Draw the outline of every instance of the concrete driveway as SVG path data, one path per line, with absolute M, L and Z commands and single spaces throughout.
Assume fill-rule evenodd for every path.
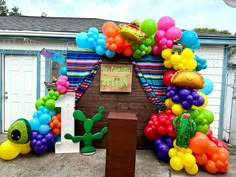
M 8 161 L 0 160 L 0 177 L 105 177 L 106 149 L 97 149 L 96 154 L 89 156 L 85 156 L 79 153 L 65 154 L 56 154 L 53 152 L 48 152 L 40 156 L 35 154 L 31 153 L 24 155 L 20 155 L 16 158 L 12 160 Z M 183 170 L 179 172 L 173 171 L 168 164 L 161 162 L 156 158 L 151 150 L 137 150 L 136 157 L 136 164 L 135 177 L 188 177 L 192 175 L 189 175 Z M 199 172 L 194 176 L 201 177 L 210 177 L 214 176 L 229 177 L 236 177 L 236 155 L 231 155 L 229 160 L 230 162 L 230 168 L 227 174 L 221 174 L 213 175 L 209 174 L 203 170 L 199 170 Z M 0 134 L 0 142 L 6 139 L 6 134 Z

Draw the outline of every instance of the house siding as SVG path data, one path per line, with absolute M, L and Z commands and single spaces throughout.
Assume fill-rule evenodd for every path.
M 214 87 L 214 89 L 208 96 L 207 94 L 208 100 L 208 104 L 206 108 L 214 113 L 214 121 L 210 126 L 212 130 L 215 137 L 218 137 L 218 133 L 220 118 L 221 99 L 222 83 L 223 70 L 224 52 L 224 46 L 222 45 L 216 45 L 218 46 L 210 45 L 204 45 L 194 53 L 197 55 L 201 58 L 203 58 L 207 60 L 207 68 L 204 70 L 200 71 L 203 77 L 210 79 L 213 83 Z

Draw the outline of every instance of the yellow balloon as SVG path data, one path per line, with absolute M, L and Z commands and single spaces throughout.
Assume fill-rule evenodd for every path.
M 176 148 L 171 148 L 168 152 L 169 157 L 171 158 L 175 156 L 176 156 L 177 152 L 178 152 Z
M 169 108 L 171 108 L 174 104 L 171 99 L 172 98 L 169 98 L 165 100 L 165 105 Z
M 0 149 L 0 158 L 2 158 L 4 160 L 11 160 L 15 158 L 19 155 L 20 151 L 20 146 L 11 142 L 12 141 L 7 140 L 1 144 Z
M 190 70 L 194 70 L 197 66 L 197 64 L 196 60 L 193 59 L 193 60 L 188 61 L 186 64 L 186 69 Z
M 185 153 L 187 153 L 192 154 L 192 150 L 189 148 L 187 148 Z
M 169 60 L 172 54 L 172 53 L 171 49 L 167 48 L 168 49 L 164 49 L 161 54 L 162 58 L 167 59 Z
M 192 165 L 194 166 L 189 167 L 185 167 L 185 171 L 189 174 L 192 175 L 196 175 L 198 172 L 198 165 L 196 164 Z
M 183 163 L 181 158 L 177 156 L 175 156 L 170 159 L 170 164 L 171 168 L 177 171 L 184 169 L 183 168 Z
M 20 153 L 24 154 L 28 154 L 31 150 L 30 143 L 29 141 L 27 144 L 21 144 L 21 148 Z
M 184 154 L 183 152 L 179 151 L 178 150 L 177 155 L 178 157 L 182 158 Z
M 184 110 L 180 104 L 174 104 L 172 107 L 172 111 L 175 115 L 179 115 L 184 112 Z
M 185 167 L 190 167 L 194 165 L 195 163 L 196 165 L 196 160 L 194 156 L 191 154 L 187 153 L 182 156 L 183 163 Z
M 191 49 L 187 48 L 186 48 L 182 51 L 181 56 L 188 59 L 189 60 L 190 59 L 194 59 L 194 54 Z
M 173 54 L 170 58 L 171 63 L 174 65 L 179 65 L 177 64 L 181 63 L 181 56 L 178 54 Z
M 172 68 L 173 66 L 170 60 L 164 60 L 164 66 L 167 68 Z
M 204 104 L 201 106 L 197 106 L 193 105 L 192 108 L 192 109 L 201 110 L 205 108 L 208 104 L 208 97 L 203 93 L 198 91 L 197 93 L 204 98 Z

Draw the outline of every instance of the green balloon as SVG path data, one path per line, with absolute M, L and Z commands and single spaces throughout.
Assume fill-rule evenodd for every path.
M 55 100 L 51 99 L 50 99 L 46 102 L 45 106 L 47 109 L 52 110 L 55 108 Z
M 45 104 L 44 100 L 40 98 L 40 99 L 37 100 L 35 104 L 35 108 L 38 109 L 38 107 L 42 106 L 46 105 Z
M 52 90 L 51 89 L 48 93 L 48 94 L 51 98 L 54 94 L 54 91 Z
M 195 118 L 199 115 L 199 111 L 195 109 L 191 109 L 187 111 L 190 113 L 192 119 L 195 120 Z
M 204 133 L 205 135 L 208 131 L 208 125 L 206 124 L 204 125 L 198 125 L 197 127 L 197 131 L 200 132 Z
M 146 19 L 142 22 L 141 27 L 141 31 L 142 31 L 148 35 L 149 36 L 150 36 L 154 35 L 157 30 L 157 24 L 155 20 L 151 19 Z
M 212 111 L 207 110 L 206 109 L 204 113 L 205 119 L 206 119 L 208 124 L 211 124 L 214 120 L 214 115 Z

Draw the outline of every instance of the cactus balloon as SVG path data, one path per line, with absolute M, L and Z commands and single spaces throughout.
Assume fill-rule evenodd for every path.
M 195 135 L 196 131 L 196 126 L 195 122 L 191 119 L 191 117 L 189 113 L 184 112 L 178 117 L 176 117 L 174 118 L 172 123 L 173 125 L 176 129 L 176 145 L 184 148 L 188 147 L 189 141 L 191 137 Z
M 93 138 L 94 139 L 100 139 L 104 136 L 103 135 L 107 133 L 108 128 L 106 127 L 103 128 L 101 132 L 96 132 L 98 133 L 92 134 L 91 132 L 94 122 L 98 121 L 102 118 L 102 114 L 104 111 L 104 107 L 102 106 L 101 105 L 98 109 L 98 113 L 94 115 L 91 119 L 86 117 L 82 111 L 78 110 L 76 110 L 73 114 L 74 119 L 83 122 L 83 125 L 85 132 L 83 136 L 73 136 L 70 134 L 68 133 L 64 135 L 65 139 L 69 139 L 73 141 L 75 143 L 82 141 L 84 142 L 84 146 L 81 150 L 81 153 L 90 153 L 95 151 L 96 150 L 92 145 Z

